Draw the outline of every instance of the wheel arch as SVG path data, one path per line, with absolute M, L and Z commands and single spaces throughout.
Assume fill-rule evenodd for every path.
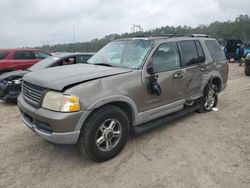
M 217 86 L 218 90 L 218 92 L 220 92 L 222 88 L 222 77 L 219 75 L 211 75 L 209 78 L 208 76 L 205 82 L 203 82 L 202 90 L 200 91 L 204 91 L 206 87 L 209 83 L 211 83 Z
M 98 109 L 108 105 L 112 105 L 116 106 L 120 108 L 125 112 L 128 117 L 130 124 L 130 126 L 133 126 L 140 123 L 143 119 L 143 113 L 138 113 L 137 107 L 133 100 L 131 98 L 124 96 L 112 96 L 114 97 L 110 97 L 102 99 L 98 101 L 92 105 L 87 108 L 84 112 L 77 125 L 76 130 L 77 130 L 81 129 L 84 124 L 84 123 L 92 113 Z

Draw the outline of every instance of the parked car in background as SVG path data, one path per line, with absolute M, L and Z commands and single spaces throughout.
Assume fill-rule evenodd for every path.
M 22 92 L 18 98 L 18 105 L 21 112 L 21 117 L 27 127 L 48 141 L 60 144 L 73 144 L 78 143 L 79 149 L 91 159 L 97 161 L 105 161 L 117 155 L 123 148 L 128 138 L 129 132 L 140 133 L 165 124 L 167 122 L 197 110 L 201 112 L 210 112 L 218 103 L 218 93 L 224 90 L 227 84 L 228 76 L 228 65 L 223 51 L 216 40 L 204 35 L 195 34 L 188 37 L 166 36 L 138 37 L 112 41 L 96 53 L 93 57 L 89 59 L 87 64 L 71 65 L 64 67 L 56 67 L 27 74 L 23 77 Z
M 50 56 L 51 56 L 51 54 L 47 52 L 35 49 L 0 49 L 0 74 L 11 71 L 16 70 L 23 70 L 28 68 L 34 64 Z
M 8 102 L 11 102 L 16 100 L 21 91 L 21 89 L 22 77 L 26 74 L 35 71 L 51 67 L 81 63 L 87 63 L 87 60 L 95 53 L 63 53 L 65 54 L 54 55 L 56 56 L 51 56 L 35 64 L 28 69 L 24 70 L 19 70 L 5 73 L 1 75 L 0 76 L 0 100 L 4 100 Z
M 250 41 L 245 41 L 243 42 L 244 46 L 244 54 L 246 57 L 249 53 L 250 55 Z
M 240 44 L 242 44 L 242 41 L 238 39 L 234 39 L 236 40 L 225 40 L 224 50 L 227 60 L 228 58 L 229 62 L 232 57 L 234 60 L 239 60 L 236 52 L 236 49 L 240 47 Z
M 245 62 L 245 74 L 248 76 L 250 76 L 250 53 L 246 55 Z

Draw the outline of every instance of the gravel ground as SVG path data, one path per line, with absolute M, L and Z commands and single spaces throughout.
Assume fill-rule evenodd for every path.
M 104 163 L 95 163 L 84 158 L 76 146 L 59 146 L 48 143 L 31 132 L 20 120 L 17 106 L 0 102 L 0 187 L 103 187 L 113 188 L 122 187 L 151 187 L 200 187 L 204 188 L 209 187 L 241 188 L 250 187 L 250 109 L 249 101 L 250 95 L 250 77 L 246 77 L 243 72 L 243 68 L 230 63 L 230 77 L 227 89 L 219 95 L 219 111 L 203 114 L 193 113 L 183 118 L 174 121 L 166 125 L 143 134 L 131 137 L 123 151 L 116 158 Z

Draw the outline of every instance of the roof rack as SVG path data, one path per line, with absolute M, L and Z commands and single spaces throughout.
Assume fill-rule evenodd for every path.
M 199 37 L 210 38 L 210 36 L 205 34 L 156 34 L 152 35 L 140 35 L 134 36 L 134 38 L 147 37 L 167 37 L 171 38 L 176 37 Z

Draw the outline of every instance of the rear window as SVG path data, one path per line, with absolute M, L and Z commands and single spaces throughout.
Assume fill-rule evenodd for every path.
M 0 60 L 1 60 L 5 59 L 8 55 L 10 51 L 0 51 Z
M 36 58 L 35 54 L 31 51 L 19 51 L 15 52 L 15 54 L 13 55 L 13 59 L 16 60 L 31 60 L 36 59 Z
M 49 57 L 49 54 L 42 52 L 35 52 L 36 59 L 41 60 L 45 59 L 45 58 Z
M 209 40 L 205 41 L 206 45 L 207 46 L 212 57 L 214 61 L 221 61 L 226 59 L 225 56 L 225 55 L 218 42 L 214 40 Z

